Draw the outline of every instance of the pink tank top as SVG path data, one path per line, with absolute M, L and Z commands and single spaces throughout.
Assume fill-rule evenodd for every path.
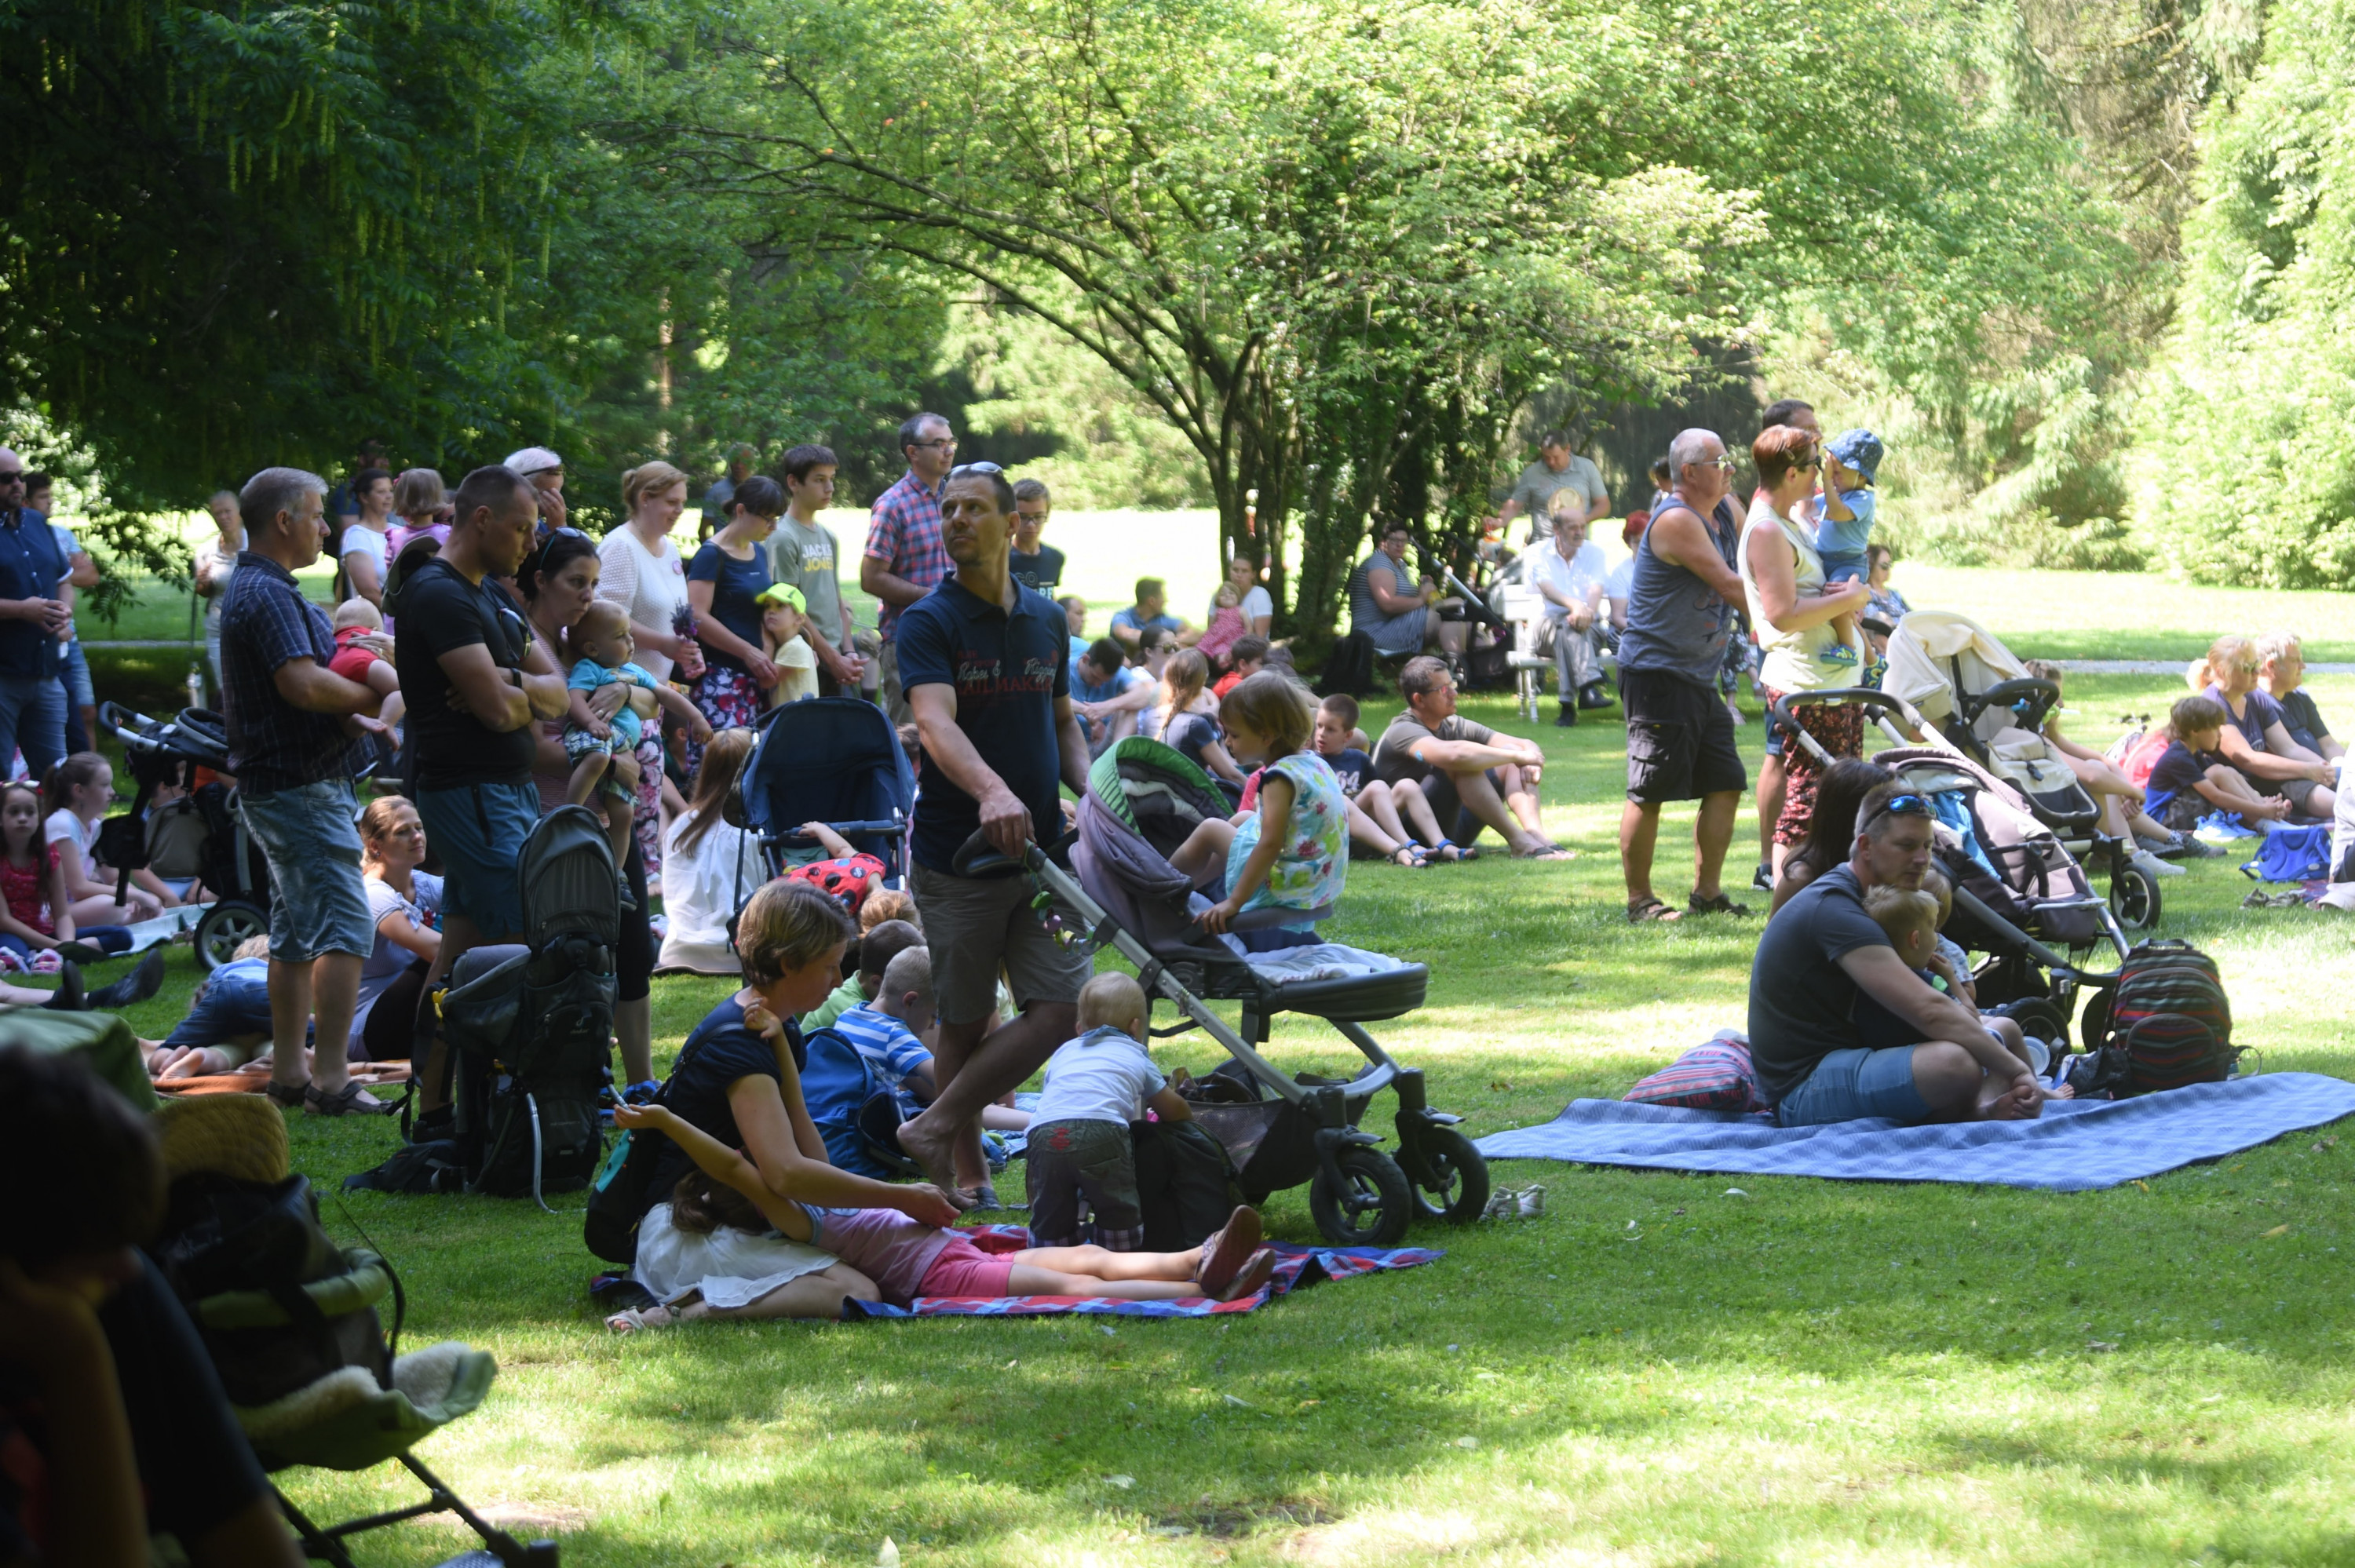
M 953 1239 L 953 1233 L 887 1209 L 837 1209 L 805 1205 L 814 1224 L 813 1245 L 832 1254 L 875 1283 L 884 1299 L 897 1306 L 909 1306 L 932 1264 Z
M 49 877 L 59 861 L 55 842 L 45 845 L 45 855 L 37 858 L 36 866 L 20 869 L 0 855 L 0 897 L 4 897 L 11 917 L 45 936 L 55 934 L 48 903 Z

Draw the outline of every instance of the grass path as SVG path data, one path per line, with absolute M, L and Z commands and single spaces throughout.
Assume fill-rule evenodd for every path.
M 330 1228 L 370 1236 L 405 1272 L 411 1345 L 458 1336 L 495 1351 L 502 1373 L 485 1409 L 426 1443 L 422 1455 L 477 1504 L 561 1536 L 571 1565 L 869 1563 L 888 1534 L 910 1564 L 2334 1564 L 2355 1561 L 2355 1394 L 2347 1311 L 2354 1138 L 2318 1133 L 2114 1192 L 2071 1195 L 1754 1178 L 1735 1199 L 1721 1179 L 1507 1163 L 1497 1180 L 1549 1186 L 1543 1220 L 1416 1236 L 1450 1249 L 1436 1266 L 1316 1289 L 1246 1319 L 1215 1323 L 974 1320 L 867 1326 L 708 1325 L 623 1341 L 604 1335 L 587 1301 L 576 1197 L 553 1219 L 520 1203 L 450 1198 L 327 1197 Z M 1549 1118 L 1576 1095 L 1613 1095 L 1721 1024 L 1740 1022 L 1755 920 L 1633 930 L 1622 920 L 1613 844 L 1625 732 L 1596 724 L 1543 730 L 1547 825 L 1581 852 L 1569 866 L 1354 867 L 1337 937 L 1432 964 L 1430 1005 L 1376 1032 L 1476 1134 Z M 2355 1002 L 2347 927 L 2332 916 L 2238 908 L 2246 882 L 2220 860 L 2166 883 L 2167 928 L 2218 956 L 2245 1042 L 2275 1070 L 2355 1071 L 2340 1023 Z M 296 1119 L 295 1158 L 324 1192 L 390 1150 L 389 1127 Z M 2078 677 L 2074 732 L 2106 741 L 2117 713 L 2156 709 L 2174 694 L 2161 678 Z M 286 1484 L 305 1509 L 339 1516 L 389 1504 L 389 1478 L 300 1472 Z M 364 1564 L 416 1563 L 458 1549 L 454 1531 L 421 1521 L 364 1541 Z M 717 982 L 657 981 L 655 1016 L 666 1053 L 726 989 Z M 1347 1066 L 1337 1035 L 1286 1023 L 1271 1048 L 1286 1068 Z M 176 1018 L 193 976 L 177 954 L 170 987 L 131 1016 L 150 1035 Z M 1312 1236 L 1303 1192 L 1272 1201 L 1274 1234 Z M 2355 678 L 2317 683 L 2325 709 L 2355 716 Z M 1183 1039 L 1156 1053 L 1201 1071 L 1216 1058 Z M 1491 700 L 1471 710 L 1501 727 L 1522 728 Z M 1661 887 L 1679 887 L 1681 853 L 1668 850 Z

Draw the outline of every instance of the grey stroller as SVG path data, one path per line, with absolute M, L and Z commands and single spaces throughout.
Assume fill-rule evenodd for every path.
M 1361 1025 L 1407 1013 L 1423 1003 L 1429 974 L 1424 966 L 1346 948 L 1248 953 L 1235 938 L 1204 933 L 1198 916 L 1209 904 L 1166 858 L 1202 820 L 1231 810 L 1208 775 L 1171 747 L 1134 736 L 1109 748 L 1092 768 L 1067 870 L 1033 843 L 1018 863 L 996 853 L 978 832 L 959 851 L 954 870 L 968 876 L 1028 874 L 1082 921 L 1083 930 L 1067 930 L 1041 896 L 1042 913 L 1062 940 L 1112 948 L 1135 965 L 1150 1001 L 1169 1002 L 1185 1017 L 1157 1037 L 1203 1029 L 1233 1058 L 1188 1093 L 1197 1120 L 1226 1148 L 1244 1199 L 1257 1205 L 1271 1192 L 1311 1181 L 1310 1206 L 1322 1235 L 1337 1245 L 1394 1245 L 1415 1216 L 1468 1224 L 1486 1207 L 1489 1186 L 1486 1162 L 1450 1115 L 1427 1108 L 1422 1072 L 1399 1065 Z M 1273 1016 L 1289 1012 L 1324 1019 L 1363 1054 L 1368 1065 L 1350 1079 L 1285 1075 L 1260 1054 Z M 1359 1124 L 1373 1097 L 1386 1088 L 1397 1095 L 1395 1158 Z M 1248 913 L 1234 923 L 1239 931 L 1302 920 L 1300 911 Z M 1206 1005 L 1206 999 L 1240 1001 L 1239 1023 L 1231 1028 Z

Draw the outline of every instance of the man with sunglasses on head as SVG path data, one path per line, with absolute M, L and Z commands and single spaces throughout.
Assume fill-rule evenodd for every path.
M 1013 577 L 1007 562 L 1016 507 L 1015 490 L 996 464 L 975 463 L 950 470 L 942 497 L 945 550 L 956 572 L 902 614 L 899 625 L 903 675 L 926 762 L 913 823 L 911 883 L 931 950 L 939 1032 L 934 1057 L 939 1096 L 900 1132 L 901 1148 L 952 1195 L 986 1188 L 978 1132 L 982 1107 L 1026 1079 L 1077 1031 L 1077 997 L 1092 967 L 1085 948 L 1062 947 L 1031 911 L 1028 878 L 959 875 L 957 853 L 978 831 L 1000 854 L 1019 858 L 1028 842 L 1051 843 L 1064 835 L 1059 783 L 1083 789 L 1091 760 L 1071 704 L 1068 620 L 1058 604 Z M 990 1032 L 1002 968 L 1020 1016 Z M 979 1192 L 958 1202 L 995 1202 Z
M 0 446 L 0 763 L 20 748 L 31 776 L 37 780 L 64 753 L 68 698 L 60 678 L 65 661 L 65 639 L 70 636 L 71 608 L 59 590 L 70 567 L 45 518 L 25 508 L 24 464 L 15 450 Z
M 1876 787 L 1860 803 L 1851 859 L 1809 882 L 1772 917 L 1754 956 L 1747 1030 L 1761 1088 L 1783 1126 L 1808 1126 L 1879 1117 L 1905 1124 L 2034 1118 L 2047 1096 L 2022 1054 L 2017 1028 L 2007 1020 L 1984 1020 L 1970 1005 L 1931 986 L 1905 963 L 1865 904 L 1875 888 L 1919 889 L 1931 864 L 1936 817 L 1926 797 L 1893 781 Z
M 912 713 L 903 694 L 895 633 L 901 615 L 949 576 L 951 563 L 943 543 L 942 488 L 954 461 L 957 443 L 948 420 L 927 411 L 910 418 L 899 429 L 909 471 L 875 501 L 860 568 L 860 587 L 881 603 L 879 616 L 880 697 L 894 725 L 910 722 Z
M 1735 744 L 1732 715 L 1718 695 L 1718 677 L 1744 591 L 1734 563 L 1741 520 L 1721 505 L 1729 493 L 1732 463 L 1716 433 L 1693 428 L 1677 435 L 1668 456 L 1670 489 L 1657 497 L 1649 525 L 1638 540 L 1619 650 L 1621 697 L 1628 724 L 1627 802 L 1623 810 L 1619 842 L 1630 923 L 1668 922 L 1691 915 L 1749 912 L 1726 897 L 1720 880 L 1746 773 Z M 1700 800 L 1695 829 L 1695 875 L 1686 911 L 1678 911 L 1657 895 L 1651 880 L 1661 809 L 1666 801 Z

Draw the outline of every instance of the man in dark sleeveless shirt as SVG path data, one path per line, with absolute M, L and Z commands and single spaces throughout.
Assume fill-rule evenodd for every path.
M 1669 451 L 1670 491 L 1655 507 L 1652 522 L 1638 544 L 1620 652 L 1622 691 L 1628 733 L 1628 802 L 1623 811 L 1619 841 L 1631 923 L 1682 917 L 1654 893 L 1651 876 L 1661 805 L 1669 800 L 1700 800 L 1695 832 L 1696 871 L 1688 909 L 1692 914 L 1747 913 L 1725 896 L 1720 879 L 1746 775 L 1735 742 L 1731 714 L 1716 694 L 1716 682 L 1742 590 L 1734 562 L 1739 530 L 1712 513 L 1730 488 L 1732 462 L 1721 440 L 1710 430 L 1686 429 L 1676 438 Z

